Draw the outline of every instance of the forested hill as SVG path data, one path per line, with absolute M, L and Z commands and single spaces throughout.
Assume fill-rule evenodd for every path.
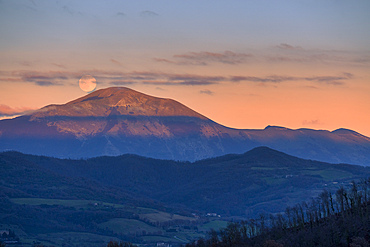
M 287 207 L 284 213 L 266 215 L 262 214 L 257 218 L 234 222 L 230 222 L 226 228 L 222 229 L 218 232 L 214 231 L 210 231 L 208 239 L 200 239 L 186 245 L 186 247 L 217 247 L 234 246 L 255 247 L 259 246 L 268 247 L 303 247 L 307 246 L 334 247 L 365 247 L 370 245 L 370 236 L 369 232 L 370 226 L 370 178 L 363 179 L 359 182 L 354 182 L 347 188 L 342 187 L 335 191 L 331 192 L 324 190 L 318 197 L 306 202 L 300 203 L 292 207 Z
M 110 187 L 118 191 L 117 197 L 143 198 L 156 201 L 168 206 L 207 212 L 215 212 L 219 214 L 233 216 L 252 216 L 262 212 L 279 212 L 287 206 L 317 195 L 323 188 L 335 188 L 342 184 L 348 184 L 350 181 L 370 175 L 370 168 L 341 164 L 331 164 L 309 160 L 300 159 L 265 147 L 260 147 L 240 155 L 228 155 L 200 161 L 194 163 L 152 159 L 133 155 L 125 155 L 114 157 L 101 157 L 84 160 L 59 159 L 41 156 L 26 155 L 15 152 L 5 152 L 0 155 L 1 162 L 5 162 L 15 171 L 11 174 L 2 166 L 4 177 L 2 186 L 7 187 L 6 191 L 17 189 L 29 195 L 36 187 L 43 196 L 52 197 L 69 196 L 69 191 L 61 193 L 59 189 L 47 196 L 46 191 L 54 184 L 57 188 L 61 180 L 53 177 L 62 177 L 65 181 L 71 181 L 67 187 L 71 189 L 75 186 L 97 183 L 101 188 Z M 21 188 L 11 180 L 20 180 L 24 179 Z M 31 170 L 35 170 L 39 173 L 32 172 L 28 175 Z M 25 169 L 26 164 L 32 167 Z

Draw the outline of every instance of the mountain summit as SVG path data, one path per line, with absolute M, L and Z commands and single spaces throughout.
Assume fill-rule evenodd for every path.
M 34 113 L 32 117 L 40 118 L 50 116 L 92 117 L 102 117 L 127 115 L 132 116 L 181 116 L 196 117 L 202 119 L 206 119 L 205 117 L 178 102 L 171 99 L 164 99 L 151 96 L 123 87 L 112 87 L 110 88 L 98 90 L 88 95 L 75 100 L 63 105 L 53 105 L 47 106 Z
M 0 151 L 9 150 L 14 150 L 26 153 L 69 158 L 84 158 L 105 155 L 117 155 L 128 153 L 163 159 L 188 160 L 192 161 L 232 153 L 242 153 L 259 146 L 266 146 L 298 157 L 334 163 L 345 163 L 365 165 L 370 165 L 370 138 L 350 130 L 340 129 L 332 132 L 324 130 L 301 129 L 295 130 L 274 126 L 269 126 L 262 130 L 232 129 L 221 125 L 211 120 L 174 100 L 154 97 L 123 87 L 113 87 L 96 91 L 88 95 L 62 105 L 49 105 L 31 114 L 12 119 L 0 120 Z

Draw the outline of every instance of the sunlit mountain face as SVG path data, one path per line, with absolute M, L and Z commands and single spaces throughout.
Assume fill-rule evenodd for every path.
M 164 159 L 187 160 L 193 161 L 229 153 L 242 153 L 258 146 L 267 146 L 299 157 L 335 163 L 347 163 L 365 165 L 370 165 L 370 139 L 351 130 L 341 129 L 334 131 L 303 129 L 294 130 L 282 127 L 270 126 L 260 130 L 236 129 L 225 127 L 215 122 L 174 100 L 154 97 L 123 87 L 115 87 L 100 90 L 62 105 L 50 105 L 40 109 L 29 115 L 25 115 L 17 118 L 0 121 L 0 150 L 15 150 L 27 153 L 48 155 L 58 157 L 82 158 L 106 155 L 117 155 L 129 153 Z

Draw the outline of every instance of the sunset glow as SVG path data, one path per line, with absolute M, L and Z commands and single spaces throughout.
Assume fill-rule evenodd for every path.
M 0 118 L 7 118 L 52 104 L 62 104 L 80 97 L 93 90 L 93 83 L 88 84 L 89 88 L 79 87 L 79 80 L 84 75 L 90 75 L 96 79 L 98 89 L 114 86 L 124 86 L 153 96 L 175 99 L 212 120 L 229 127 L 248 129 L 262 129 L 269 125 L 282 126 L 295 129 L 306 128 L 334 130 L 340 128 L 348 128 L 370 137 L 370 14 L 370 4 L 369 0 L 351 1 L 295 1 L 291 0 L 271 1 L 149 1 L 36 1 L 0 1 Z

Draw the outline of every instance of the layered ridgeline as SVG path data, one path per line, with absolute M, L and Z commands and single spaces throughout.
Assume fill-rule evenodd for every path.
M 299 157 L 335 163 L 347 163 L 363 165 L 370 165 L 370 138 L 350 130 L 342 129 L 333 131 L 304 129 L 293 130 L 281 127 L 267 127 L 262 130 L 245 130 L 228 128 L 217 123 L 173 100 L 154 97 L 123 87 L 115 87 L 96 91 L 86 96 L 62 105 L 49 105 L 29 115 L 22 116 L 14 119 L 0 121 L 0 151 L 15 150 L 32 154 L 39 154 L 58 157 L 81 158 L 92 157 L 104 155 L 118 155 L 128 153 L 163 159 L 188 160 L 192 161 L 221 155 L 229 153 L 242 153 L 255 147 L 262 146 L 267 146 Z

